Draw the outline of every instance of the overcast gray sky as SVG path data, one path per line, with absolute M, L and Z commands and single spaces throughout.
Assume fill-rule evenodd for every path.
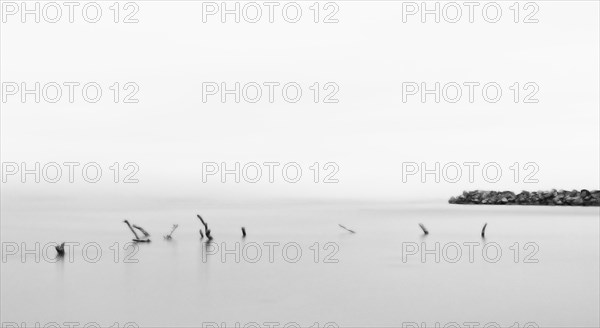
M 73 184 L 21 183 L 14 176 L 2 185 L 3 194 L 84 195 L 108 190 L 142 196 L 217 198 L 234 197 L 333 198 L 392 200 L 446 198 L 465 189 L 500 189 L 599 188 L 599 69 L 599 23 L 597 2 L 538 1 L 537 23 L 514 23 L 509 3 L 500 2 L 504 14 L 497 24 L 486 23 L 479 14 L 473 24 L 464 18 L 458 23 L 421 23 L 417 15 L 402 23 L 402 4 L 395 2 L 338 2 L 337 23 L 314 23 L 310 3 L 300 2 L 304 17 L 294 25 L 279 18 L 275 23 L 221 23 L 216 15 L 203 24 L 200 2 L 138 2 L 137 24 L 115 24 L 108 3 L 102 3 L 104 17 L 94 25 L 80 19 L 73 23 L 23 23 L 11 15 L 1 28 L 1 78 L 3 83 L 98 82 L 104 92 L 101 101 L 90 105 L 77 96 L 74 103 L 20 102 L 16 95 L 1 104 L 1 154 L 3 162 L 100 162 L 107 177 L 94 186 L 79 179 Z M 277 96 L 273 105 L 263 98 L 256 104 L 219 101 L 217 95 L 202 103 L 202 83 L 269 82 L 297 82 L 304 92 L 300 101 L 292 104 Z M 202 184 L 202 163 L 296 162 L 304 169 L 300 183 L 290 184 L 277 175 L 272 185 L 265 175 L 259 183 L 222 183 L 215 175 Z M 418 94 L 402 102 L 402 82 L 433 83 L 495 82 L 502 87 L 502 98 L 496 103 L 486 102 L 478 91 L 472 104 L 464 96 L 455 104 L 444 101 L 420 103 Z M 465 176 L 456 183 L 445 181 L 423 183 L 417 174 L 402 182 L 402 162 L 434 163 L 497 162 L 504 172 L 498 183 L 488 183 L 477 169 L 474 183 Z M 109 166 L 114 162 L 137 162 L 139 185 L 112 184 Z M 111 84 L 133 82 L 139 85 L 138 104 L 112 103 Z M 339 168 L 336 184 L 313 183 L 312 163 L 335 162 Z M 312 103 L 313 92 L 308 88 L 316 82 L 337 84 L 336 103 Z M 538 183 L 524 183 L 524 163 L 536 163 Z M 529 81 L 540 87 L 533 104 L 521 102 L 533 89 L 522 89 Z M 519 102 L 515 104 L 510 86 L 520 82 Z M 515 183 L 511 164 L 520 162 L 521 174 Z M 321 90 L 320 99 L 332 90 Z M 520 20 L 528 11 L 521 7 Z

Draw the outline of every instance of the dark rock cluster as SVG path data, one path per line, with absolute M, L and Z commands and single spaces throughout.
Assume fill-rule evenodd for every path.
M 498 205 L 548 205 L 553 206 L 557 205 L 568 206 L 600 206 L 600 190 L 595 190 L 589 191 L 585 189 L 568 191 L 553 189 L 549 191 L 541 191 L 533 192 L 523 191 L 519 194 L 509 191 L 485 191 L 481 190 L 469 191 L 464 191 L 462 195 L 450 198 L 449 203 L 454 204 L 475 204 Z

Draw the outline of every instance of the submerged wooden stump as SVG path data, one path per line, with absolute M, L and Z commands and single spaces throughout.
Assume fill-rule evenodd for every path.
M 425 235 L 428 235 L 429 233 L 429 232 L 426 228 L 422 223 L 419 223 L 419 225 Z

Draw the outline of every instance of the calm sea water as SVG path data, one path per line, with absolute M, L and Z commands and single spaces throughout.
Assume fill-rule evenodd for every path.
M 496 324 L 500 326 L 579 327 L 598 327 L 600 302 L 599 208 L 521 207 L 497 207 L 421 204 L 410 205 L 335 203 L 281 203 L 266 205 L 205 206 L 201 209 L 175 203 L 144 210 L 62 210 L 60 205 L 39 209 L 2 210 L 1 314 L 4 327 L 13 322 L 29 326 L 71 322 L 124 326 L 129 322 L 141 327 L 248 326 L 291 325 L 323 327 L 329 324 L 341 327 L 443 326 L 455 322 L 458 326 Z M 132 235 L 122 221 L 125 217 L 152 233 L 152 242 L 135 246 L 128 244 Z M 215 237 L 210 245 L 199 238 L 200 221 L 195 217 L 197 210 L 206 219 Z M 64 258 L 57 261 L 51 243 L 61 241 L 76 243 Z M 162 239 L 174 223 L 180 224 L 171 241 Z M 424 237 L 418 225 L 422 221 L 431 233 Z M 488 224 L 486 239 L 479 237 L 484 222 Z M 352 234 L 340 228 L 340 223 L 357 232 Z M 248 236 L 243 240 L 240 229 L 246 227 Z M 22 252 L 24 247 L 30 250 L 23 261 Z

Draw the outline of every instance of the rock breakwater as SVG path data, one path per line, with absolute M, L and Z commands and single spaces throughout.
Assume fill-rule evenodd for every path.
M 468 191 L 464 191 L 462 195 L 450 198 L 448 203 L 455 204 L 472 204 L 495 205 L 538 205 L 561 206 L 600 206 L 600 190 L 594 190 L 590 191 L 585 189 L 568 191 L 553 189 L 549 191 L 523 191 L 517 194 L 511 191 L 486 191 L 482 190 Z

